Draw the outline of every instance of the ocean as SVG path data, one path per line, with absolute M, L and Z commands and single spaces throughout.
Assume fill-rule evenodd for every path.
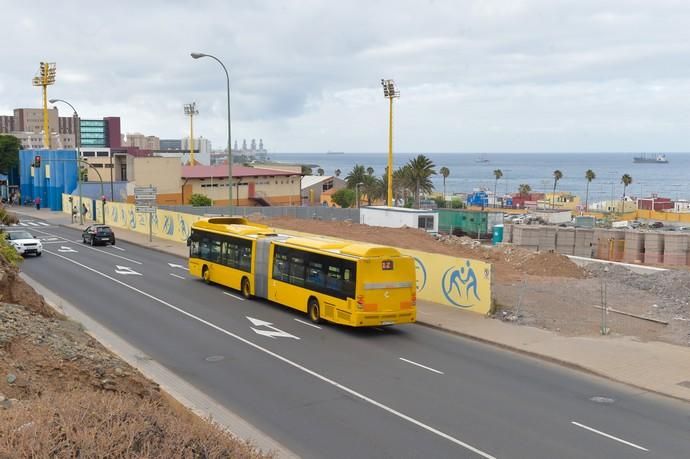
M 584 200 L 586 186 L 585 171 L 591 168 L 597 176 L 590 186 L 590 202 L 620 199 L 623 193 L 622 174 L 630 174 L 634 182 L 625 191 L 628 196 L 640 197 L 649 196 L 654 193 L 661 197 L 675 199 L 690 198 L 690 153 L 678 153 L 666 154 L 669 164 L 633 164 L 634 153 L 466 153 L 431 153 L 426 155 L 434 162 L 436 173 L 443 165 L 451 171 L 446 181 L 446 193 L 470 192 L 479 187 L 494 191 L 494 169 L 502 169 L 503 177 L 498 181 L 497 194 L 517 192 L 519 185 L 525 183 L 530 185 L 534 192 L 547 192 L 553 189 L 553 171 L 557 169 L 563 173 L 563 177 L 558 183 L 557 191 L 566 191 L 578 195 Z M 341 179 L 357 164 L 373 168 L 377 176 L 383 175 L 387 162 L 387 153 L 308 154 L 304 153 L 270 153 L 273 161 L 319 165 L 313 168 L 313 174 L 317 173 L 317 167 L 323 168 L 326 175 L 334 175 L 335 169 L 341 169 Z M 394 170 L 405 164 L 417 153 L 394 153 Z M 443 180 L 440 174 L 432 178 L 436 190 L 443 191 Z

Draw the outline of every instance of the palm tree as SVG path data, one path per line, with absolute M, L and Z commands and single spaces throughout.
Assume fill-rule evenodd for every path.
M 531 191 L 532 190 L 530 185 L 528 184 L 520 184 L 518 188 L 518 191 L 521 196 L 523 196 L 528 195 Z
M 374 168 L 370 166 L 366 169 L 368 175 L 370 176 L 374 174 Z
M 434 187 L 430 177 L 436 174 L 434 169 L 435 165 L 431 160 L 424 155 L 419 154 L 417 157 L 410 160 L 407 165 L 409 167 L 408 172 L 410 182 L 414 184 L 414 192 L 416 207 L 420 208 L 420 200 L 421 192 L 430 193 L 434 188 Z
M 336 169 L 334 172 L 335 176 L 338 177 L 341 175 L 341 171 L 340 169 Z
M 625 200 L 626 194 L 626 190 L 627 188 L 633 181 L 632 177 L 628 174 L 626 172 L 621 178 L 621 182 L 624 186 L 623 195 L 623 201 Z M 622 208 L 623 206 L 622 212 L 626 211 L 623 203 Z
M 363 183 L 367 175 L 364 165 L 356 164 L 350 172 L 345 178 L 347 183 L 347 187 L 354 189 L 357 183 Z
M 312 175 L 312 169 L 311 167 L 306 165 L 302 165 L 301 168 L 301 174 L 304 175 Z
M 450 170 L 446 167 L 445 166 L 440 168 L 439 173 L 442 175 L 443 179 L 443 198 L 444 208 L 446 205 L 446 180 L 447 178 L 450 174 Z
M 595 172 L 590 169 L 588 169 L 585 174 L 585 177 L 587 181 L 586 192 L 586 196 L 585 211 L 588 211 L 588 200 L 589 188 L 591 181 L 595 179 L 597 177 L 596 176 Z
M 317 173 L 319 176 L 323 176 L 325 172 L 324 169 L 320 168 L 317 169 Z
M 496 195 L 497 189 L 497 183 L 499 179 L 503 176 L 503 171 L 502 173 L 501 169 L 497 169 L 493 171 L 493 173 L 495 177 L 494 199 L 494 207 L 496 207 L 497 201 L 497 193 Z
M 552 209 L 555 208 L 555 195 L 557 183 L 563 176 L 563 174 L 560 170 L 556 170 L 553 172 L 554 182 L 552 198 Z

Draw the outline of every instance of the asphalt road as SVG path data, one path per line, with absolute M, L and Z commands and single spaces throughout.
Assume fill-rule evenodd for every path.
M 186 260 L 119 241 L 117 245 L 93 248 L 80 243 L 80 233 L 63 227 L 42 226 L 29 229 L 44 241 L 44 256 L 25 260 L 21 270 L 267 434 L 302 457 L 357 458 L 407 457 L 460 458 L 488 457 L 507 458 L 623 458 L 649 457 L 690 458 L 690 406 L 554 365 L 418 325 L 379 329 L 349 329 L 331 325 L 313 326 L 304 315 L 265 301 L 243 300 L 236 291 L 208 285 L 187 275 Z

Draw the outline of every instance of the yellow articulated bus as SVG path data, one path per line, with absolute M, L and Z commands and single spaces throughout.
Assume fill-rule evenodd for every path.
M 210 283 L 216 283 L 238 290 L 246 297 L 257 296 L 305 312 L 314 323 L 324 320 L 350 326 L 377 326 L 416 322 L 416 285 L 414 259 L 403 255 L 395 248 L 361 243 L 279 235 L 267 226 L 249 222 L 244 218 L 220 217 L 201 220 L 193 224 L 188 243 L 190 247 L 189 273 Z

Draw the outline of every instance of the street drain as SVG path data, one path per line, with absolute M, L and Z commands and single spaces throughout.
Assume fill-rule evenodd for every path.
M 616 401 L 612 398 L 600 396 L 595 396 L 590 398 L 590 400 L 596 403 L 606 404 L 610 404 L 615 402 Z
M 220 355 L 213 355 L 205 358 L 206 361 L 209 362 L 216 362 L 220 361 L 224 359 L 224 356 Z

